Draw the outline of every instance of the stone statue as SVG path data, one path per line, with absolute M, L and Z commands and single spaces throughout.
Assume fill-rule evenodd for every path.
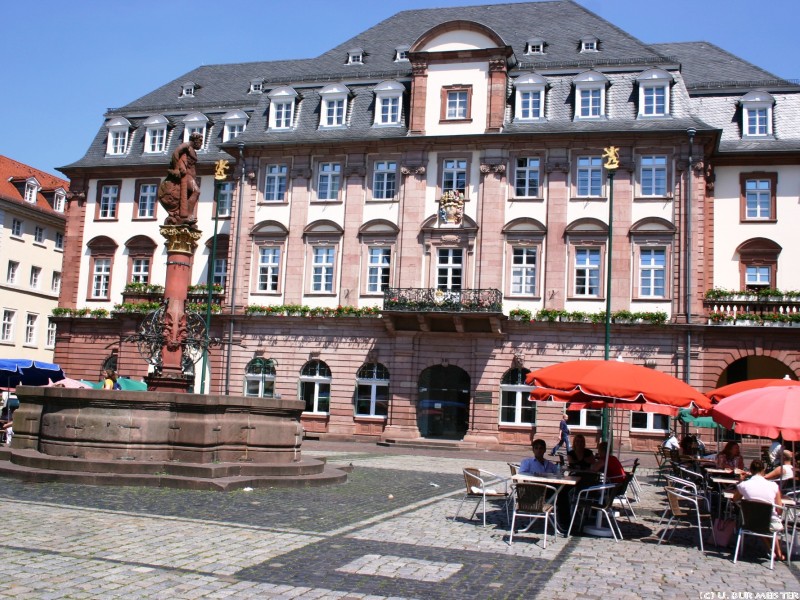
M 196 179 L 197 150 L 202 147 L 203 137 L 200 133 L 192 133 L 189 137 L 189 141 L 178 146 L 172 155 L 166 179 L 159 187 L 158 197 L 161 204 L 169 214 L 165 221 L 165 225 L 194 225 L 197 219 L 194 214 L 200 191 Z

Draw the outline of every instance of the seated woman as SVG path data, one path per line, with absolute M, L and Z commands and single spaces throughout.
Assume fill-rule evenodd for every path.
M 567 454 L 567 459 L 568 465 L 571 469 L 580 470 L 589 470 L 594 461 L 594 456 L 592 451 L 586 448 L 586 441 L 584 435 L 578 434 L 573 437 L 572 449 Z
M 743 459 L 740 452 L 740 448 L 738 443 L 733 441 L 729 441 L 721 452 L 717 455 L 716 464 L 718 468 L 735 470 L 736 469 L 744 470 L 744 466 Z
M 792 463 L 792 453 L 788 450 L 784 450 L 781 455 L 782 457 L 782 464 L 778 466 L 766 474 L 764 478 L 768 480 L 777 480 L 782 490 L 786 490 L 787 487 L 791 487 L 792 480 L 794 479 L 794 469 Z
M 608 442 L 604 441 L 598 444 L 597 455 L 593 464 L 590 469 L 597 472 L 604 472 L 605 468 L 606 481 L 610 483 L 619 483 L 625 480 L 626 474 L 620 462 L 616 457 L 609 453 L 606 467 L 606 455 L 608 451 Z
M 743 499 L 757 501 L 780 507 L 782 503 L 781 493 L 776 483 L 766 480 L 764 476 L 765 466 L 762 460 L 754 459 L 750 466 L 752 477 L 746 481 L 738 484 L 734 493 L 734 502 Z M 770 524 L 770 531 L 783 531 L 783 526 L 780 515 L 780 508 L 773 508 Z M 775 538 L 775 545 L 771 549 L 777 560 L 784 561 L 785 557 L 780 546 L 779 540 Z M 762 538 L 768 548 L 770 544 L 767 538 Z

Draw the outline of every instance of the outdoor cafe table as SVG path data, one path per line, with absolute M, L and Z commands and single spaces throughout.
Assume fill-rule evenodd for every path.
M 534 483 L 549 485 L 557 487 L 556 497 L 562 491 L 565 486 L 574 486 L 579 482 L 579 477 L 575 477 L 570 475 L 554 474 L 544 474 L 540 475 L 526 474 L 519 473 L 512 476 L 513 483 L 517 485 L 522 485 Z M 553 501 L 552 497 L 548 502 Z M 556 505 L 556 511 L 559 509 Z

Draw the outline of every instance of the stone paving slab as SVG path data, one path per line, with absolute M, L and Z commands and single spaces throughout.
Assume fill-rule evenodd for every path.
M 114 488 L 59 484 L 32 484 L 0 479 L 0 512 L 4 525 L 0 548 L 0 598 L 138 599 L 243 598 L 431 599 L 442 598 L 637 598 L 664 597 L 727 600 L 756 597 L 800 600 L 800 570 L 781 562 L 770 572 L 764 546 L 751 540 L 737 565 L 732 564 L 732 550 L 712 548 L 704 555 L 698 550 L 696 533 L 680 528 L 668 545 L 656 545 L 664 496 L 659 487 L 643 482 L 641 502 L 633 504 L 640 520 L 621 524 L 625 541 L 577 536 L 549 540 L 545 550 L 539 531 L 515 534 L 513 546 L 508 544 L 506 514 L 500 504 L 487 510 L 487 527 L 469 517 L 475 503 L 465 503 L 458 519 L 452 520 L 462 498 L 464 465 L 506 474 L 509 455 L 488 453 L 462 456 L 388 454 L 360 443 L 329 453 L 330 462 L 355 465 L 347 483 L 326 488 L 253 490 L 223 493 L 141 488 Z

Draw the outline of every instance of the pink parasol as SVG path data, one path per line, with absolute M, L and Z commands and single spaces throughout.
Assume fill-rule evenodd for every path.
M 761 388 L 798 385 L 798 382 L 790 379 L 753 379 L 751 380 L 746 380 L 733 383 L 720 387 L 705 393 L 714 403 L 718 402 L 730 396 L 744 391 Z
M 47 381 L 49 381 L 46 387 L 58 387 L 76 389 L 93 389 L 92 386 L 78 380 L 70 378 L 65 378 L 53 383 L 52 379 Z
M 800 384 L 792 381 L 793 385 L 781 385 L 751 389 L 730 396 L 722 400 L 711 409 L 711 416 L 716 422 L 729 429 L 734 429 L 736 433 L 754 435 L 776 439 L 780 435 L 787 441 L 800 441 Z

